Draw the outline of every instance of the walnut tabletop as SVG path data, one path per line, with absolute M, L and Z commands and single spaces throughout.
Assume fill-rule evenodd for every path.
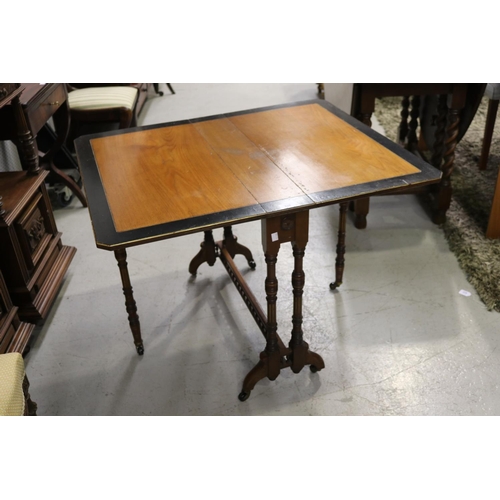
M 366 195 L 439 181 L 440 171 L 325 101 L 314 100 L 203 118 L 84 136 L 74 142 L 87 194 L 97 247 L 113 249 L 262 218 L 270 214 L 293 213 Z

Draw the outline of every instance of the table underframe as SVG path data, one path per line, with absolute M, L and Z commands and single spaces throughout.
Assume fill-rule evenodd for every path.
M 308 239 L 309 223 L 309 211 L 302 211 L 291 214 L 275 216 L 261 220 L 262 243 L 267 269 L 265 284 L 267 310 L 266 314 L 235 264 L 233 258 L 238 254 L 243 255 L 252 269 L 256 266 L 251 251 L 239 243 L 233 234 L 231 226 L 225 226 L 223 240 L 215 242 L 211 230 L 204 232 L 204 240 L 198 253 L 190 262 L 189 272 L 195 276 L 199 266 L 204 263 L 213 266 L 218 258 L 221 261 L 266 340 L 265 348 L 260 354 L 260 360 L 245 377 L 239 397 L 242 402 L 247 399 L 258 381 L 267 378 L 274 381 L 279 375 L 281 370 L 289 367 L 295 373 L 299 373 L 307 364 L 314 373 L 324 368 L 325 364 L 320 355 L 310 350 L 308 343 L 304 341 L 302 326 L 303 319 L 302 302 L 305 279 L 303 268 L 303 260 Z M 294 259 L 294 268 L 292 273 L 293 301 L 292 330 L 288 347 L 277 334 L 277 307 L 278 281 L 276 275 L 277 258 L 281 244 L 291 242 Z M 128 269 L 126 248 L 114 250 L 121 276 L 129 324 L 138 354 L 144 354 L 144 349 L 136 303 L 134 297 Z M 345 224 L 347 203 L 341 203 L 336 265 L 336 280 L 329 285 L 332 290 L 341 285 L 344 266 L 345 240 Z

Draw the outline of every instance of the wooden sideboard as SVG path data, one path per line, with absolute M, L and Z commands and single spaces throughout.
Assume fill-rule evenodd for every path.
M 0 354 L 11 352 L 18 352 L 22 354 L 25 350 L 32 333 L 36 325 L 29 323 L 21 322 L 18 315 L 18 307 L 14 306 L 12 302 L 6 284 L 0 271 Z
M 25 161 L 33 152 L 28 170 L 0 173 L 0 270 L 3 275 L 1 288 L 2 312 L 0 318 L 0 349 L 24 349 L 31 333 L 30 329 L 22 325 L 16 317 L 33 324 L 45 319 L 56 296 L 68 267 L 74 256 L 76 248 L 62 245 L 61 235 L 58 231 L 45 185 L 45 180 L 49 172 L 38 168 L 38 156 L 35 149 L 29 146 L 33 140 L 30 129 L 27 125 L 20 98 L 25 87 L 18 84 L 0 84 L 0 108 L 10 108 L 13 118 L 8 134 L 12 137 L 17 137 L 21 145 L 28 145 L 23 151 Z M 38 128 L 36 122 L 30 122 L 34 131 Z
M 75 247 L 63 246 L 61 239 L 61 234 L 57 229 L 44 181 L 49 172 L 45 171 L 35 176 L 23 172 L 5 172 L 0 175 L 0 192 L 3 198 L 3 206 L 5 213 L 0 221 L 0 267 L 8 287 L 13 303 L 18 306 L 21 319 L 35 323 L 45 318 L 53 302 L 66 271 L 76 251 Z

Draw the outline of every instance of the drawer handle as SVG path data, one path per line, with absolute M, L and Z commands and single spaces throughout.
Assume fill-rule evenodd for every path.
M 56 102 L 44 103 L 44 105 L 52 106 L 53 105 L 59 105 L 59 101 L 54 101 Z

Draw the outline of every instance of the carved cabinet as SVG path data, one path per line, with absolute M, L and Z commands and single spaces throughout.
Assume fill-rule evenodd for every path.
M 2 275 L 0 271 L 0 354 L 11 352 L 18 352 L 22 354 L 26 347 L 35 325 L 29 323 L 21 322 L 18 315 L 18 307 L 14 306 L 12 302 Z
M 4 214 L 0 218 L 0 267 L 13 303 L 19 308 L 19 317 L 24 321 L 35 323 L 45 319 L 61 285 L 63 278 L 76 251 L 75 247 L 63 246 L 61 239 L 61 234 L 57 229 L 44 181 L 49 172 L 44 171 L 37 175 L 31 175 L 26 171 L 20 172 L 5 172 L 0 175 L 0 192 L 2 196 Z

